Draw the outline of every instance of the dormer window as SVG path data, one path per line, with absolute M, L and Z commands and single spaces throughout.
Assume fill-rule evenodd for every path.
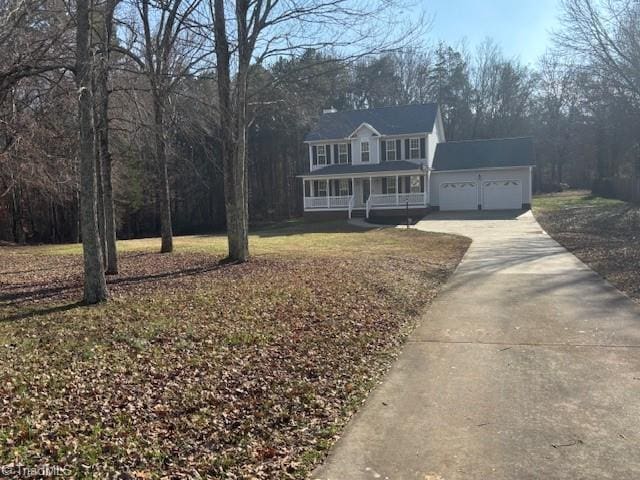
M 341 143 L 343 144 L 338 144 L 338 163 L 348 163 L 348 147 L 346 143 Z
M 369 142 L 368 141 L 364 141 L 362 142 L 361 143 L 361 162 L 369 162 L 370 160 Z
M 318 164 L 325 165 L 327 160 L 326 149 L 325 145 L 318 145 L 317 148 L 317 158 Z
M 420 157 L 420 143 L 419 138 L 411 138 L 409 141 L 409 158 L 412 159 L 419 159 Z
M 386 144 L 386 160 L 389 161 L 394 161 L 397 159 L 396 154 L 396 142 L 394 141 L 387 141 Z

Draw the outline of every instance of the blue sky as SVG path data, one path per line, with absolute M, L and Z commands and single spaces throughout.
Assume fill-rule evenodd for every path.
M 421 0 L 425 3 L 421 8 L 429 14 L 435 17 L 432 28 L 427 37 L 432 41 L 443 40 L 451 45 L 466 37 L 469 50 L 474 51 L 477 44 L 481 43 L 486 37 L 492 37 L 501 48 L 507 57 L 519 57 L 523 63 L 534 63 L 551 43 L 549 31 L 556 27 L 559 10 L 558 0 Z

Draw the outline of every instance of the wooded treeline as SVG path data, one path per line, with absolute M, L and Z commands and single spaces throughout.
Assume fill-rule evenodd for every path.
M 301 182 L 295 177 L 308 167 L 303 137 L 323 108 L 351 109 L 434 101 L 441 105 L 448 140 L 533 135 L 536 141 L 537 166 L 534 185 L 538 191 L 559 189 L 563 184 L 586 189 L 615 177 L 632 177 L 640 152 L 639 57 L 640 7 L 636 2 L 565 0 L 562 30 L 556 34 L 556 47 L 531 67 L 503 55 L 499 46 L 488 40 L 477 48 L 441 44 L 429 47 L 414 41 L 390 52 L 370 50 L 370 54 L 346 57 L 330 44 L 249 61 L 247 74 L 247 187 L 250 219 L 255 222 L 283 219 L 301 214 Z M 166 1 L 96 2 L 90 5 L 90 46 L 94 103 L 93 118 L 97 167 L 112 184 L 115 222 L 118 238 L 156 235 L 169 228 L 175 235 L 222 230 L 226 224 L 223 161 L 234 141 L 225 138 L 222 114 L 213 32 L 202 20 L 204 2 Z M 1 8 L 0 56 L 10 60 L 0 67 L 0 240 L 15 242 L 79 242 L 79 126 L 75 78 L 75 3 L 43 2 L 5 2 Z M 101 107 L 106 109 L 109 127 L 101 126 Z M 104 210 L 98 211 L 104 245 Z

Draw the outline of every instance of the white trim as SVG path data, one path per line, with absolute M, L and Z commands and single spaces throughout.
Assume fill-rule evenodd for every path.
M 364 172 L 360 174 L 351 172 L 350 173 L 338 174 L 314 175 L 301 175 L 297 178 L 308 179 L 340 178 L 352 178 L 383 177 L 392 177 L 396 175 L 404 176 L 411 175 L 424 175 L 428 172 L 426 170 L 415 169 L 417 170 L 394 171 L 376 172 Z
M 468 172 L 470 173 L 480 171 L 493 171 L 497 170 L 518 169 L 528 169 L 533 167 L 529 165 L 523 165 L 521 166 L 516 166 L 494 167 L 482 167 L 466 169 L 450 170 L 435 170 L 431 169 L 433 174 L 441 173 L 464 172 Z
M 366 122 L 362 122 L 347 138 L 349 139 L 353 138 L 360 129 L 364 127 L 368 128 L 370 131 L 379 136 L 381 136 L 381 133 L 374 128 L 373 126 Z
M 380 134 L 380 136 L 375 138 L 387 139 L 385 138 L 394 138 L 394 139 L 407 137 L 411 136 L 430 135 L 433 131 L 429 132 L 410 132 L 399 134 L 388 135 L 384 135 Z M 303 141 L 303 143 L 312 145 L 315 144 L 342 142 L 350 140 L 351 137 L 344 138 L 322 139 L 307 141 Z

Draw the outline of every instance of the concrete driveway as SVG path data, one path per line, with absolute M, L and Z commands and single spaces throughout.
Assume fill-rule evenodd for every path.
M 467 235 L 474 240 L 462 263 L 415 330 L 393 368 L 352 421 L 324 464 L 311 478 L 337 480 L 374 479 L 465 480 L 538 479 L 640 479 L 640 309 L 543 232 L 531 213 L 505 212 L 471 214 L 434 214 L 417 224 L 418 229 Z

